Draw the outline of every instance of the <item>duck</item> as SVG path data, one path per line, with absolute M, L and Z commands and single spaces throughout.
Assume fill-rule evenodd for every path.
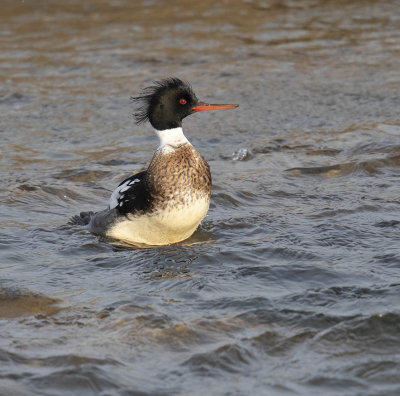
M 130 98 L 138 106 L 134 116 L 138 125 L 146 122 L 150 123 L 159 139 L 159 144 L 147 169 L 126 178 L 112 192 L 107 208 L 98 212 L 82 212 L 72 218 L 72 223 L 84 226 L 92 233 L 133 244 L 156 246 L 173 244 L 183 241 L 192 235 L 206 215 L 209 209 L 212 184 L 212 178 L 209 165 L 203 157 L 188 140 L 183 132 L 182 119 L 197 112 L 237 108 L 238 104 L 211 104 L 199 101 L 191 85 L 174 77 L 154 82 L 152 86 L 147 87 L 138 96 Z

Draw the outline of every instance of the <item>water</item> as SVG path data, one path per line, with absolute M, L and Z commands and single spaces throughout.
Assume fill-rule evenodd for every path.
M 400 250 L 399 246 L 400 86 L 400 7 L 397 1 L 231 1 L 171 2 L 85 1 L 9 1 L 0 7 L 1 73 L 0 112 L 1 122 L 0 395 L 398 395 L 400 391 Z M 113 188 L 131 172 L 143 169 L 149 162 L 158 143 L 149 126 L 135 127 L 129 97 L 156 79 L 175 75 L 191 82 L 200 100 L 241 104 L 237 110 L 188 116 L 183 125 L 188 137 L 210 163 L 214 184 L 211 208 L 201 228 L 184 244 L 153 249 L 137 249 L 100 238 L 66 222 L 79 211 L 103 209 Z

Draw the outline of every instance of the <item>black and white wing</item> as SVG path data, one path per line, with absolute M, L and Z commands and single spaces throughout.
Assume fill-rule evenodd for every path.
M 138 210 L 144 210 L 148 203 L 148 198 L 146 192 L 145 183 L 144 179 L 147 172 L 143 171 L 128 178 L 121 182 L 119 186 L 114 190 L 110 198 L 109 205 L 109 209 L 115 209 L 122 214 L 132 213 Z

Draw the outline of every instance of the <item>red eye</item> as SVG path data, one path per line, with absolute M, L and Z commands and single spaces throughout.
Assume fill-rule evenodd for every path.
M 179 101 L 179 103 L 182 105 L 184 105 L 188 102 L 184 99 L 182 97 Z

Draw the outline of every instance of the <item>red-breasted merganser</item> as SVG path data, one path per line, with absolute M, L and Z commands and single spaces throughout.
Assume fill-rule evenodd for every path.
M 237 104 L 208 104 L 198 100 L 190 85 L 176 78 L 172 78 L 156 82 L 154 86 L 146 88 L 141 95 L 131 99 L 141 105 L 135 115 L 138 124 L 149 120 L 160 140 L 160 144 L 147 170 L 133 175 L 121 182 L 111 195 L 108 208 L 100 212 L 84 212 L 72 219 L 75 224 L 87 225 L 90 232 L 133 243 L 151 245 L 165 245 L 182 241 L 191 236 L 206 215 L 209 207 L 211 191 L 211 176 L 209 165 L 185 137 L 182 128 L 182 119 L 189 115 L 201 111 L 237 108 Z

